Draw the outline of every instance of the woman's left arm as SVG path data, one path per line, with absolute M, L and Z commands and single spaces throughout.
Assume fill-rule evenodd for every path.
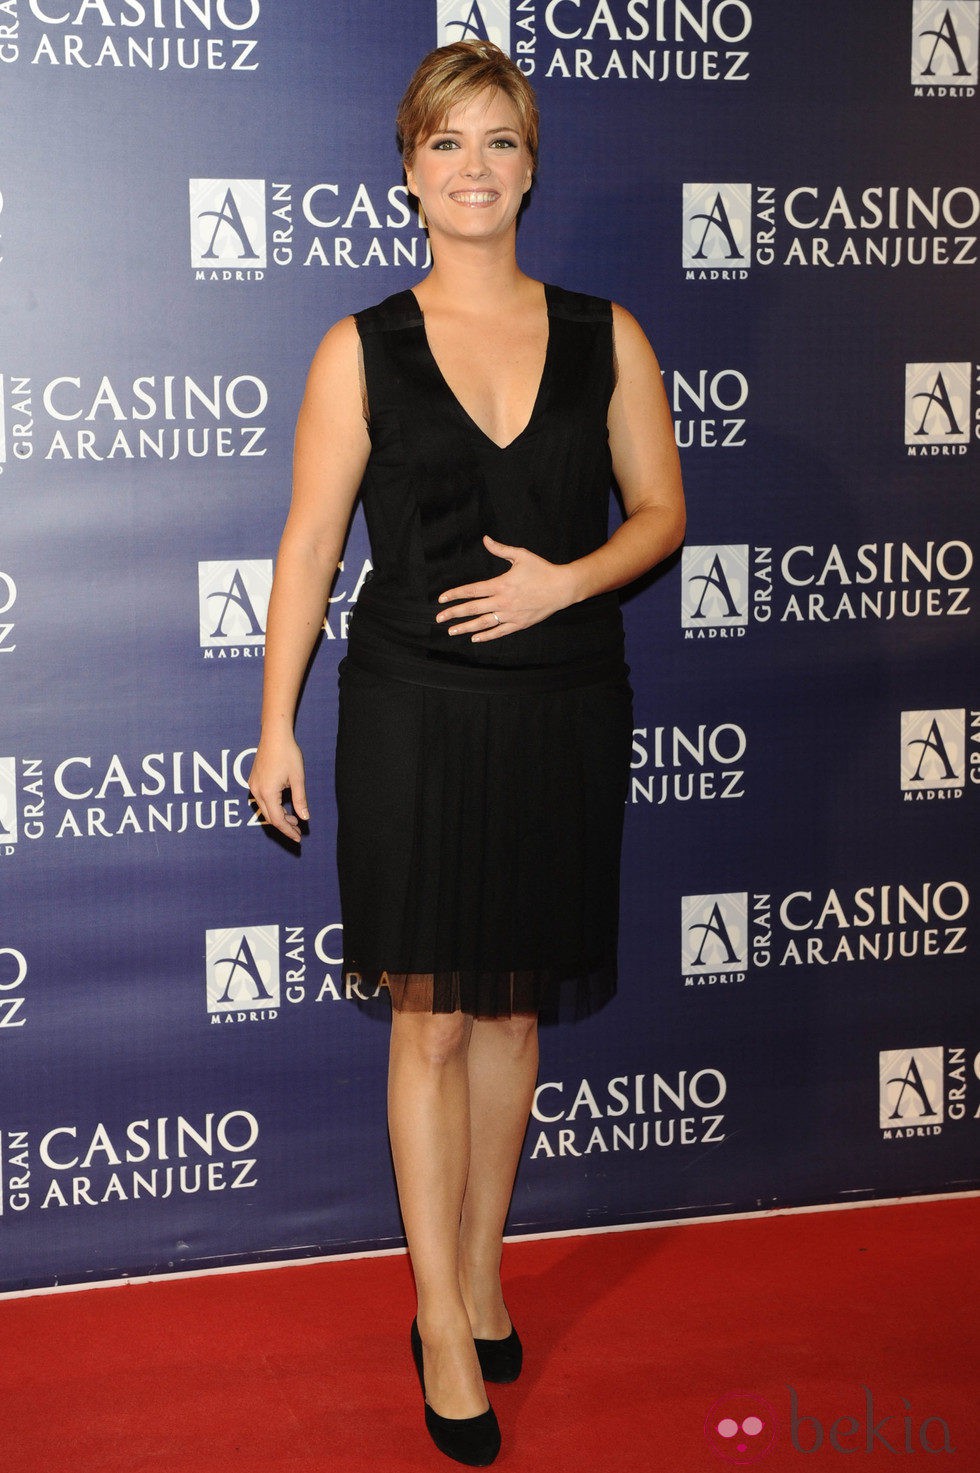
M 618 375 L 607 418 L 613 469 L 627 516 L 602 547 L 567 564 L 552 563 L 525 548 L 512 547 L 485 536 L 485 544 L 493 554 L 512 563 L 506 574 L 443 592 L 440 601 L 455 604 L 437 616 L 440 622 L 454 621 L 451 634 L 468 634 L 476 642 L 500 638 L 541 621 L 562 608 L 627 584 L 663 560 L 679 546 L 685 532 L 685 511 L 680 469 L 672 419 L 657 359 L 641 327 L 627 311 L 613 304 L 613 326 Z
M 627 516 L 605 544 L 592 553 L 565 566 L 574 588 L 572 603 L 627 584 L 662 561 L 680 545 L 685 531 L 685 505 L 673 423 L 657 358 L 638 322 L 626 311 L 614 303 L 613 316 L 618 378 L 609 406 L 608 429 L 614 471 Z

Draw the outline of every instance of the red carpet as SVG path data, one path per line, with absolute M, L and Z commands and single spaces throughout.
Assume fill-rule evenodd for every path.
M 525 1373 L 517 1384 L 492 1391 L 505 1443 L 496 1467 L 515 1473 L 700 1473 L 752 1466 L 764 1473 L 809 1469 L 910 1466 L 980 1471 L 978 1235 L 980 1199 L 962 1199 L 701 1224 L 508 1245 L 504 1259 L 508 1301 L 525 1343 Z M 267 1473 L 360 1473 L 453 1468 L 427 1441 L 407 1340 L 413 1302 L 406 1259 L 396 1257 L 277 1269 L 8 1300 L 0 1304 L 3 1468 L 22 1473 Z M 717 1402 L 712 1424 L 731 1414 L 740 1431 L 712 1448 L 705 1433 L 705 1419 Z

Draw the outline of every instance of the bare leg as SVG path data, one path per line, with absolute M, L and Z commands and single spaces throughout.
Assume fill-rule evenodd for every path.
M 519 1014 L 510 1018 L 476 1020 L 472 1026 L 467 1059 L 470 1119 L 470 1165 L 463 1201 L 459 1240 L 459 1281 L 473 1333 L 478 1338 L 503 1339 L 512 1328 L 499 1281 L 503 1231 L 535 1087 L 538 1065 L 537 1016 Z
M 389 1129 L 401 1210 L 418 1293 L 418 1324 L 423 1343 L 426 1398 L 435 1412 L 446 1418 L 469 1418 L 485 1412 L 488 1403 L 472 1338 L 470 1322 L 460 1289 L 458 1252 L 461 1211 L 469 1166 L 470 1118 L 467 1052 L 474 1021 L 461 1013 L 437 1014 L 393 1009 L 388 1088 Z

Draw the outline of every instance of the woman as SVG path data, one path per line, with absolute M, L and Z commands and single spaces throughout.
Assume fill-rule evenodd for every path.
M 343 665 L 337 759 L 339 867 L 347 968 L 390 991 L 392 1005 L 388 1113 L 397 1188 L 419 1299 L 411 1343 L 424 1393 L 426 1424 L 438 1448 L 460 1462 L 483 1467 L 495 1458 L 500 1436 L 483 1382 L 515 1379 L 522 1351 L 503 1299 L 499 1275 L 503 1229 L 536 1082 L 538 1013 L 556 1014 L 562 995 L 580 1015 L 602 1003 L 615 987 L 619 849 L 633 725 L 617 590 L 673 552 L 683 535 L 683 502 L 673 431 L 656 359 L 639 326 L 622 308 L 530 279 L 517 266 L 516 222 L 537 165 L 537 113 L 528 81 L 498 48 L 479 40 L 442 47 L 421 62 L 398 112 L 405 176 L 429 230 L 434 269 L 418 286 L 332 327 L 315 355 L 297 425 L 294 495 L 279 552 L 267 631 L 262 733 L 249 785 L 268 822 L 297 843 L 307 814 L 302 757 L 291 732 L 296 702 L 359 489 L 371 536 L 374 573 L 361 592 Z M 606 536 L 611 475 L 620 488 L 626 519 Z

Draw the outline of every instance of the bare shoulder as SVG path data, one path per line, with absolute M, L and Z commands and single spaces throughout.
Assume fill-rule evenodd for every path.
M 313 415 L 320 424 L 338 427 L 346 424 L 363 426 L 360 357 L 360 340 L 354 317 L 345 317 L 332 326 L 324 336 L 313 357 L 306 382 L 301 415 Z
M 354 316 L 348 316 L 335 323 L 323 337 L 314 355 L 310 370 L 310 379 L 332 378 L 338 375 L 344 376 L 353 370 L 356 384 L 359 337 Z
M 370 452 L 370 441 L 362 411 L 357 352 L 359 339 L 354 318 L 344 318 L 330 328 L 321 341 L 313 357 L 297 421 L 294 456 L 294 506 L 299 516 L 309 512 L 312 526 L 326 509 L 340 509 L 339 515 L 348 515 Z
M 618 303 L 612 302 L 614 345 L 619 366 L 628 370 L 657 368 L 656 355 L 643 329 L 635 317 Z

